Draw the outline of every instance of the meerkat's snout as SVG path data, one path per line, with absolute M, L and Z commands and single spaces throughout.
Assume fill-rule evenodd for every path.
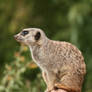
M 24 30 L 19 33 L 15 35 L 14 36 L 15 40 L 17 40 L 19 42 L 23 42 L 25 40 L 25 36 L 29 34 L 29 31 L 28 30 Z
M 16 41 L 21 42 L 22 39 L 19 34 L 15 34 L 17 35 L 14 35 L 15 40 L 18 40 Z
M 16 35 L 14 35 L 14 36 L 14 37 L 16 41 L 18 36 Z
M 17 34 L 15 35 L 14 36 L 15 40 L 17 40 L 18 42 L 19 38 L 19 35 Z

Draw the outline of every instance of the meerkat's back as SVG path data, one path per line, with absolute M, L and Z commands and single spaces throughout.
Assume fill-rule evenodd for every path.
M 59 83 L 58 80 L 55 81 L 57 81 L 55 85 L 55 87 L 65 89 L 69 91 L 70 92 L 81 92 L 81 89 L 83 81 L 84 76 L 86 73 L 86 67 L 84 61 L 84 59 L 81 52 L 80 51 L 80 50 L 70 43 L 66 42 L 54 41 L 50 40 L 48 44 L 49 46 L 48 45 L 49 49 L 49 53 L 51 53 L 47 55 L 49 55 L 48 58 L 50 55 L 52 56 L 49 58 L 51 64 L 50 67 L 54 73 L 55 71 L 56 73 L 56 75 L 59 79 Z M 50 58 L 52 59 L 51 61 Z M 54 63 L 51 63 L 52 62 Z

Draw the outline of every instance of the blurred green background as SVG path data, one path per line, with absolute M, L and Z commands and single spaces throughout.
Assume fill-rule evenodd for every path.
M 21 44 L 21 45 L 14 40 L 13 35 L 19 32 L 24 28 L 34 27 L 43 29 L 47 36 L 51 39 L 56 40 L 67 41 L 72 43 L 78 47 L 82 52 L 84 56 L 86 64 L 87 64 L 87 73 L 83 87 L 83 92 L 92 92 L 92 0 L 0 0 L 0 92 L 44 92 L 46 86 L 41 76 L 41 72 L 39 68 L 35 65 L 30 57 L 30 53 L 28 48 L 25 46 Z

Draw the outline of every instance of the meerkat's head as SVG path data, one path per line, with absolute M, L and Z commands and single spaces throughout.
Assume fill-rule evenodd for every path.
M 41 29 L 35 28 L 26 28 L 27 29 L 23 29 L 21 32 L 14 36 L 15 39 L 19 42 L 23 43 L 27 45 L 34 45 L 39 44 L 37 45 L 42 45 L 43 41 L 44 43 L 46 39 L 46 37 L 44 33 Z

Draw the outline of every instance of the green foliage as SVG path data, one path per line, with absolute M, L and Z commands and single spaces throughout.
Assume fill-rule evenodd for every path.
M 45 89 L 45 85 L 41 77 L 41 74 L 39 69 L 36 65 L 31 62 L 29 50 L 26 49 L 25 46 L 21 46 L 14 40 L 13 35 L 17 33 L 23 29 L 23 28 L 32 27 L 38 27 L 44 30 L 47 35 L 50 39 L 66 41 L 70 42 L 76 45 L 83 53 L 87 67 L 87 74 L 83 88 L 83 92 L 92 92 L 92 85 L 91 87 L 92 79 L 92 71 L 91 73 L 92 67 L 92 0 L 0 0 L 0 49 L 0 71 L 1 77 L 0 84 L 0 92 L 41 92 Z
M 38 68 L 37 70 L 37 65 L 30 61 L 31 62 L 27 62 L 25 59 L 25 58 L 26 57 L 21 54 L 26 50 L 28 49 L 24 46 L 21 46 L 20 50 L 19 52 L 15 52 L 14 57 L 15 55 L 15 59 L 14 60 L 10 65 L 6 64 L 5 63 L 5 68 L 3 72 L 4 72 L 3 77 L 1 81 L 0 90 L 0 92 L 41 92 L 41 91 L 43 92 L 43 90 L 45 86 L 41 77 L 41 73 L 40 75 Z M 31 78 L 28 78 L 28 75 L 27 73 L 31 74 L 29 76 Z M 42 90 L 41 88 L 40 90 L 41 86 L 43 86 Z M 30 70 L 32 72 L 27 72 Z M 40 82 L 40 86 L 39 84 Z

